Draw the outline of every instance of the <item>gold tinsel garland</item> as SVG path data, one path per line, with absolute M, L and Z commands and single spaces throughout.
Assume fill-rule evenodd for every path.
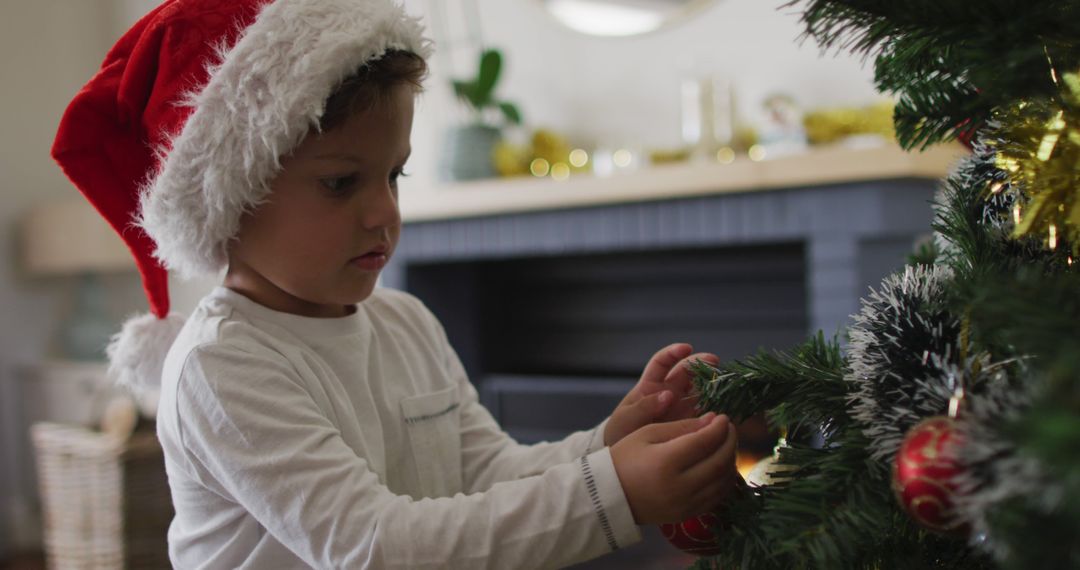
M 1013 213 L 1015 223 L 1013 237 L 1038 236 L 1051 251 L 1067 243 L 1073 257 L 1080 255 L 1080 72 L 1052 76 L 1059 89 L 1059 95 L 1051 99 L 1020 102 L 1013 107 L 999 111 L 995 117 L 998 127 L 992 137 L 998 142 L 990 144 L 997 152 L 996 165 L 1007 173 L 1009 179 L 1025 198 L 1016 202 Z M 988 191 L 999 192 L 1002 184 L 992 184 Z
M 893 124 L 894 104 L 890 101 L 886 101 L 864 107 L 835 107 L 810 110 L 803 116 L 803 124 L 809 144 L 820 145 L 837 142 L 849 136 L 863 134 L 877 134 L 890 141 L 895 140 L 895 133 Z

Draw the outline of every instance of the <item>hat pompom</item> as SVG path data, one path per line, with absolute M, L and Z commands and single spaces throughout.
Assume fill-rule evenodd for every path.
M 134 395 L 143 414 L 150 417 L 155 417 L 165 358 L 186 320 L 178 313 L 171 313 L 162 320 L 149 313 L 136 316 L 125 322 L 120 332 L 113 336 L 106 350 L 109 361 L 109 374 L 119 384 L 130 390 Z

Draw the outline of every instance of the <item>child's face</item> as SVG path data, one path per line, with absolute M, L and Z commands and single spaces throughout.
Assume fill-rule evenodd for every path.
M 342 316 L 371 294 L 378 275 L 396 246 L 400 232 L 397 182 L 411 151 L 410 137 L 413 115 L 414 89 L 402 84 L 370 109 L 354 115 L 335 130 L 308 135 L 291 155 L 281 159 L 282 170 L 272 182 L 270 200 L 242 218 L 240 231 L 230 251 L 230 263 L 225 285 L 272 309 L 306 316 L 323 317 Z

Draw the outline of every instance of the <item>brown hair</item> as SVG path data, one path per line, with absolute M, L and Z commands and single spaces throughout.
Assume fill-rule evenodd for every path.
M 344 81 L 327 100 L 325 110 L 320 122 L 321 130 L 328 131 L 340 126 L 352 114 L 365 111 L 373 107 L 395 87 L 403 84 L 412 86 L 416 92 L 422 91 L 422 82 L 426 77 L 428 68 L 423 58 L 411 52 L 391 49 L 378 59 L 366 63 Z

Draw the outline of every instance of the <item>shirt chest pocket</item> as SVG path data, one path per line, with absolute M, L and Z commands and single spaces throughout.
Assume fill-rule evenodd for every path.
M 411 449 L 418 473 L 419 481 L 425 497 L 447 497 L 462 491 L 462 479 L 459 407 L 460 403 L 456 387 L 452 387 L 441 391 L 402 398 L 401 408 L 407 431 Z

